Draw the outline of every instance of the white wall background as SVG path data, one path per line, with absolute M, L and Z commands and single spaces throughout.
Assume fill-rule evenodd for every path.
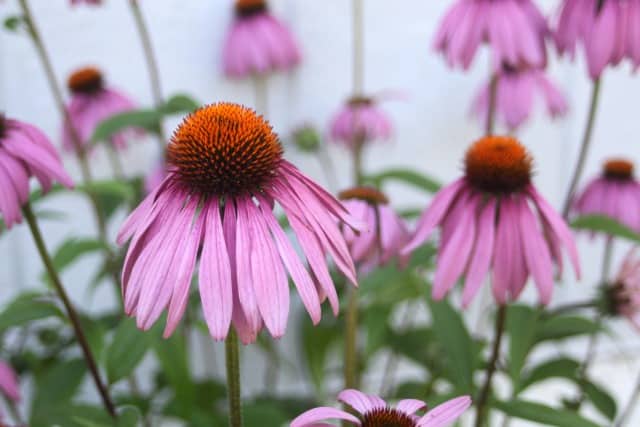
M 366 91 L 375 92 L 387 89 L 406 91 L 408 99 L 384 104 L 397 126 L 393 143 L 372 148 L 367 155 L 366 168 L 372 171 L 393 165 L 416 168 L 447 182 L 459 176 L 462 156 L 468 144 L 481 134 L 481 127 L 468 116 L 470 101 L 487 74 L 486 52 L 477 57 L 470 73 L 449 70 L 442 59 L 430 50 L 433 32 L 451 0 L 405 0 L 399 1 L 365 0 Z M 303 120 L 326 128 L 327 121 L 350 90 L 351 50 L 351 8 L 348 0 L 272 0 L 272 11 L 290 24 L 302 44 L 305 56 L 303 65 L 291 75 L 270 78 L 268 117 L 283 136 Z M 221 44 L 231 16 L 231 0 L 145 0 L 141 2 L 159 59 L 164 94 L 186 92 L 205 102 L 228 100 L 252 104 L 254 97 L 251 82 L 231 82 L 221 74 Z M 131 15 L 124 0 L 106 0 L 104 6 L 70 8 L 67 0 L 31 0 L 32 6 L 61 85 L 75 67 L 93 63 L 103 69 L 110 84 L 122 89 L 144 105 L 152 104 L 147 73 Z M 565 119 L 550 122 L 539 107 L 534 119 L 518 133 L 536 157 L 536 184 L 554 205 L 560 206 L 576 156 L 591 90 L 584 65 L 558 59 L 551 53 L 550 75 L 563 87 L 572 109 Z M 12 117 L 38 125 L 58 144 L 60 121 L 39 62 L 27 37 L 0 31 L 0 108 Z M 640 161 L 640 80 L 627 65 L 605 72 L 601 108 L 585 175 L 597 174 L 603 157 L 622 154 Z M 18 227 L 0 238 L 0 304 L 26 288 L 40 286 L 37 277 L 42 268 L 25 227 Z M 606 344 L 592 372 L 625 401 L 640 368 L 635 358 L 640 348 L 637 333 L 623 322 L 615 322 L 612 330 L 623 338 Z M 71 220 L 44 224 L 45 236 L 51 248 L 67 237 L 92 235 L 94 226 L 88 206 L 76 196 L 57 197 L 46 207 L 65 211 Z M 554 302 L 581 300 L 592 294 L 599 271 L 602 241 L 579 237 L 585 279 L 578 285 L 571 276 L 556 291 Z M 93 266 L 83 263 L 63 276 L 77 301 L 87 310 L 97 310 L 108 305 L 113 295 L 107 286 L 93 295 L 84 288 Z M 126 153 L 126 169 L 131 174 L 150 170 L 158 156 L 154 142 L 148 140 Z M 401 186 L 389 188 L 392 201 L 399 206 L 424 206 L 428 199 Z M 317 162 L 290 149 L 286 155 L 310 175 L 324 183 L 324 176 Z M 346 186 L 350 173 L 345 151 L 332 147 L 340 182 Z M 18 12 L 17 0 L 5 0 L 0 6 L 1 18 Z M 96 175 L 108 176 L 107 161 L 99 155 L 92 159 Z M 552 402 L 558 394 L 558 387 L 537 391 L 535 398 Z M 556 0 L 537 1 L 550 15 L 560 2 Z M 67 156 L 64 163 L 75 176 L 79 176 L 74 160 Z M 556 351 L 583 354 L 583 345 Z M 249 356 L 247 370 L 261 368 Z M 246 374 L 247 389 L 255 388 Z M 625 251 L 618 247 L 617 258 Z

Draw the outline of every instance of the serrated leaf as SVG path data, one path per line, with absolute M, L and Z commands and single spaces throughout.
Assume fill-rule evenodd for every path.
M 574 412 L 568 410 L 555 408 L 542 404 L 528 401 L 518 400 L 513 400 L 508 402 L 496 401 L 491 402 L 492 406 L 510 416 L 538 423 L 548 426 L 567 427 L 602 427 L 592 421 L 582 417 Z
M 190 96 L 185 94 L 177 94 L 170 97 L 160 109 L 163 114 L 191 113 L 192 112 L 199 108 L 202 104 Z
M 108 381 L 112 384 L 128 376 L 134 371 L 136 367 L 143 359 L 149 347 L 147 333 L 137 329 L 134 319 L 124 318 L 118 326 L 107 350 L 105 362 Z
M 571 227 L 578 230 L 582 230 L 594 232 L 601 232 L 613 236 L 632 241 L 636 243 L 640 243 L 640 234 L 637 233 L 623 224 L 610 217 L 602 215 L 589 215 L 579 217 L 572 221 Z
M 617 411 L 617 405 L 615 399 L 605 390 L 597 384 L 588 381 L 583 384 L 582 389 L 587 397 L 600 412 L 612 421 L 615 419 Z
M 430 193 L 434 193 L 440 190 L 441 184 L 433 178 L 412 170 L 397 168 L 393 168 L 375 174 L 369 175 L 365 177 L 365 182 L 370 182 L 377 187 L 381 187 L 386 181 L 399 181 Z
M 64 314 L 53 302 L 43 299 L 40 294 L 28 293 L 20 295 L 5 307 L 0 314 L 0 332 L 11 327 L 20 326 L 32 321 L 53 317 L 64 318 Z
M 526 374 L 523 375 L 518 390 L 520 392 L 534 384 L 551 378 L 567 378 L 573 380 L 577 380 L 577 376 L 580 365 L 580 363 L 575 360 L 568 358 L 559 358 L 546 361 L 529 370 Z

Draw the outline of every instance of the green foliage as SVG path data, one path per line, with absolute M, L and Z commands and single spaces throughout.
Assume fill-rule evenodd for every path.
M 606 233 L 611 236 L 631 241 L 637 244 L 640 243 L 640 235 L 621 223 L 610 217 L 602 215 L 588 215 L 579 217 L 571 222 L 571 227 L 578 230 Z
M 440 190 L 442 185 L 434 179 L 428 176 L 413 170 L 398 168 L 392 168 L 365 177 L 365 182 L 370 183 L 377 187 L 381 187 L 386 183 L 390 181 L 397 181 L 411 186 L 429 193 L 434 193 Z
M 550 359 L 532 368 L 523 374 L 522 378 L 519 382 L 517 391 L 520 392 L 532 385 L 551 378 L 566 378 L 572 380 L 577 380 L 579 367 L 580 365 L 578 361 L 569 358 L 561 357 L 562 358 Z
M 63 314 L 56 304 L 52 302 L 38 293 L 24 293 L 19 295 L 0 312 L 0 333 L 11 327 L 23 326 L 27 323 L 52 317 L 60 319 L 64 318 Z
M 160 121 L 163 115 L 155 110 L 147 109 L 138 109 L 116 114 L 102 121 L 96 128 L 91 138 L 91 143 L 95 143 L 107 141 L 114 135 L 124 130 L 134 128 L 143 129 L 151 133 L 159 134 L 160 128 Z
M 314 327 L 312 323 L 308 318 L 306 312 L 298 314 L 302 317 L 299 322 L 302 326 L 300 330 L 299 340 L 300 352 L 304 361 L 312 382 L 318 394 L 322 394 L 324 390 L 323 388 L 325 375 L 325 370 L 329 354 L 334 345 L 342 341 L 341 327 L 335 319 L 330 322 L 326 320 Z
M 602 427 L 592 421 L 582 417 L 574 412 L 568 410 L 555 408 L 543 404 L 520 400 L 513 400 L 508 402 L 493 401 L 492 406 L 510 416 L 538 423 L 542 425 L 562 427 Z
M 16 32 L 20 29 L 25 25 L 25 18 L 21 15 L 10 15 L 5 18 L 3 24 L 5 29 L 11 32 Z
M 198 101 L 186 94 L 175 94 L 168 99 L 165 104 L 160 110 L 163 114 L 168 115 L 183 113 L 190 113 L 194 111 L 199 108 L 202 104 Z
M 597 409 L 601 413 L 611 421 L 615 419 L 617 411 L 617 405 L 615 399 L 604 389 L 600 386 L 587 380 L 583 385 L 582 389 L 586 396 Z
M 113 180 L 105 180 L 101 181 L 95 181 L 89 184 L 78 186 L 77 190 L 96 198 L 99 206 L 106 219 L 109 219 L 119 207 L 129 205 L 134 199 L 136 194 L 134 186 L 132 182 Z
M 31 409 L 31 426 L 46 426 L 55 425 L 52 421 L 52 415 L 60 413 L 60 416 L 69 416 L 70 414 L 63 409 L 71 404 L 72 400 L 81 384 L 86 373 L 86 365 L 84 360 L 80 359 L 70 359 L 72 360 L 61 361 L 50 366 L 45 366 L 39 371 L 35 371 L 35 395 Z M 53 420 L 58 419 L 54 415 Z
M 597 322 L 583 317 L 571 315 L 563 315 L 544 318 L 540 323 L 536 335 L 536 342 L 564 340 L 565 339 L 583 335 L 588 335 L 600 331 L 601 327 Z
M 53 251 L 52 259 L 54 267 L 58 273 L 62 272 L 76 261 L 83 256 L 97 252 L 101 252 L 106 249 L 106 245 L 101 241 L 93 239 L 81 239 L 72 237 L 64 241 L 58 248 Z M 46 272 L 42 272 L 40 278 L 44 281 L 48 281 L 48 276 Z
M 518 383 L 521 372 L 525 364 L 528 355 L 535 342 L 538 326 L 539 311 L 522 305 L 513 305 L 508 307 L 506 323 L 506 329 L 509 336 L 509 373 L 514 384 Z
M 138 330 L 134 320 L 129 318 L 124 318 L 120 323 L 116 329 L 110 344 L 107 350 L 105 364 L 108 381 L 112 384 L 132 374 L 134 370 L 144 357 L 149 347 L 149 340 L 148 333 Z

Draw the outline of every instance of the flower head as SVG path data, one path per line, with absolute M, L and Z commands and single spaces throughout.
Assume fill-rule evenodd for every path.
M 498 75 L 496 103 L 496 112 L 510 130 L 516 129 L 528 119 L 531 115 L 536 96 L 541 96 L 545 103 L 549 116 L 554 117 L 566 114 L 568 108 L 566 100 L 558 88 L 546 77 L 544 70 L 536 68 L 514 68 L 504 64 Z M 489 108 L 489 102 L 490 82 L 482 87 L 473 104 L 472 111 L 482 120 L 486 122 Z
M 640 233 L 640 182 L 633 177 L 634 166 L 632 162 L 626 159 L 610 159 L 604 163 L 601 175 L 590 182 L 576 199 L 573 206 L 574 210 L 582 215 L 605 215 L 616 220 L 635 231 Z
M 428 408 L 426 403 L 420 400 L 410 399 L 401 400 L 395 407 L 389 406 L 384 400 L 377 396 L 367 395 L 357 390 L 348 389 L 341 392 L 338 396 L 338 400 L 350 406 L 355 411 L 356 415 L 330 407 L 320 407 L 312 409 L 302 414 L 291 422 L 290 427 L 314 427 L 323 426 L 330 427 L 334 424 L 327 424 L 326 420 L 343 420 L 356 426 L 367 427 L 445 427 L 451 425 L 471 404 L 471 399 L 467 396 L 459 397 L 448 401 L 428 411 L 422 415 L 416 414 Z
M 542 197 L 531 183 L 532 159 L 525 147 L 514 138 L 501 136 L 491 136 L 479 140 L 470 147 L 465 158 L 465 175 L 439 192 L 419 220 L 415 235 L 404 251 L 410 251 L 425 241 L 438 225 L 443 227 L 433 290 L 434 299 L 442 299 L 460 277 L 464 276 L 463 306 L 468 306 L 488 273 L 492 269 L 493 295 L 500 304 L 517 299 L 523 289 L 529 275 L 533 277 L 543 304 L 549 303 L 553 290 L 554 262 L 562 270 L 562 246 L 567 250 L 577 275 L 579 271 L 578 255 L 573 238 L 565 222 Z
M 636 67 L 640 66 L 640 9 L 640 1 L 636 0 L 564 0 L 562 4 L 554 38 L 559 51 L 574 57 L 578 44 L 583 44 L 590 77 L 594 79 L 600 76 L 607 65 L 616 66 L 626 57 L 632 60 Z
M 408 243 L 410 235 L 403 221 L 388 204 L 388 198 L 378 190 L 367 187 L 356 187 L 340 192 L 339 197 L 353 217 L 367 224 L 367 228 L 358 234 L 347 228 L 343 231 L 353 259 L 362 272 L 368 272 L 376 267 L 387 263 L 397 256 L 401 265 L 406 265 L 408 261 L 408 255 L 400 255 L 400 250 Z
M 10 365 L 0 360 L 0 391 L 5 397 L 14 402 L 18 402 L 21 398 L 18 378 L 16 374 Z
M 54 180 L 69 188 L 73 186 L 73 182 L 64 169 L 59 156 L 48 138 L 37 128 L 29 124 L 0 115 L 0 189 L 0 210 L 2 214 L 5 226 L 9 229 L 15 223 L 21 223 L 21 207 L 28 201 L 30 188 L 29 183 L 29 177 L 35 176 L 45 193 L 50 190 Z
M 523 66 L 544 67 L 546 62 L 545 39 L 549 33 L 546 20 L 531 0 L 457 0 L 445 16 L 441 23 L 435 38 L 435 48 L 444 55 L 449 65 L 453 67 L 458 66 L 468 69 L 481 42 L 486 42 L 490 45 L 493 63 L 496 70 L 505 63 L 515 67 Z
M 148 329 L 168 306 L 166 337 L 172 333 L 183 314 L 188 297 L 191 280 L 200 247 L 199 288 L 205 318 L 213 339 L 224 339 L 232 323 L 244 343 L 253 342 L 264 324 L 274 337 L 284 335 L 289 308 L 288 271 L 313 322 L 320 321 L 320 302 L 327 296 L 336 314 L 339 306 L 336 291 L 326 263 L 326 255 L 330 254 L 341 271 L 355 284 L 355 268 L 338 224 L 342 222 L 356 226 L 345 208 L 334 198 L 283 158 L 280 142 L 269 124 L 252 110 L 236 104 L 220 103 L 201 108 L 186 118 L 176 130 L 168 147 L 168 173 L 162 184 L 153 191 L 131 215 L 123 226 L 118 237 L 120 243 L 132 239 L 122 273 L 123 293 L 126 313 L 136 317 L 139 328 Z M 276 201 L 283 210 L 312 271 L 307 270 L 273 212 Z
M 349 99 L 346 104 L 333 118 L 331 122 L 330 131 L 331 139 L 353 149 L 356 145 L 374 141 L 390 139 L 392 131 L 392 124 L 386 113 L 377 106 L 377 102 L 373 98 L 356 96 Z
M 632 249 L 627 255 L 624 260 L 616 278 L 605 290 L 606 312 L 612 315 L 617 315 L 626 317 L 636 327 L 640 330 L 640 257 L 638 257 L 637 249 Z
M 89 142 L 97 126 L 103 121 L 114 115 L 135 109 L 135 105 L 127 96 L 116 90 L 106 87 L 102 72 L 98 69 L 93 67 L 86 67 L 77 70 L 70 75 L 67 84 L 72 96 L 67 108 L 70 122 L 64 122 L 62 137 L 63 147 L 69 151 L 73 151 L 76 146 L 74 131 L 77 132 L 77 136 L 83 145 Z M 110 142 L 117 148 L 121 149 L 126 148 L 127 141 L 141 133 L 139 129 L 127 129 L 113 135 Z
M 287 71 L 299 64 L 301 57 L 300 50 L 293 36 L 286 26 L 270 14 L 265 0 L 236 0 L 235 7 L 235 17 L 225 41 L 223 57 L 224 74 L 234 78 L 243 78 L 253 74 L 261 75 L 274 71 Z

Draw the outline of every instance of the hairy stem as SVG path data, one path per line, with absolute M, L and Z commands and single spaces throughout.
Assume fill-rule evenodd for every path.
M 34 214 L 29 203 L 23 205 L 23 211 L 40 256 L 55 290 L 63 304 L 74 331 L 75 336 L 81 348 L 84 358 L 103 403 L 104 407 L 112 417 L 116 416 L 115 406 L 110 396 L 107 388 L 101 378 L 95 358 L 89 346 L 78 315 L 62 284 L 48 252 Z

